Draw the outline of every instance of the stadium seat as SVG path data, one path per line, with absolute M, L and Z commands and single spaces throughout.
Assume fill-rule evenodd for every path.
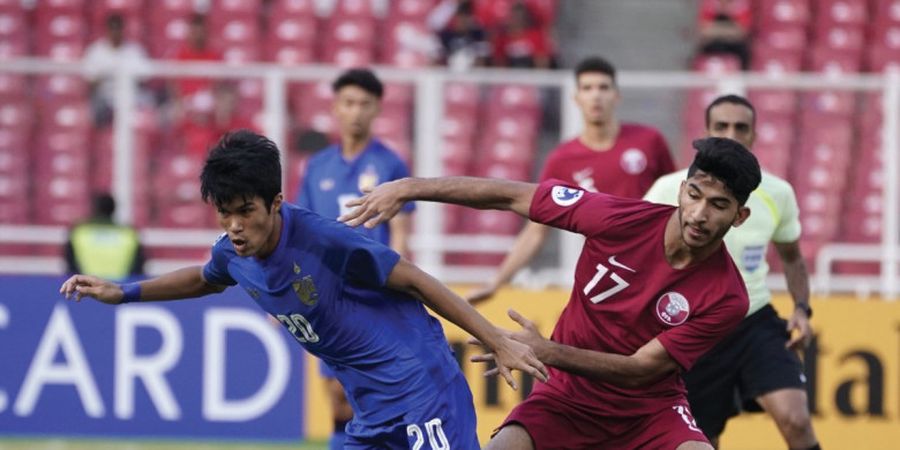
M 32 106 L 27 101 L 21 100 L 16 101 L 11 101 L 0 103 L 0 129 L 17 129 L 24 130 L 29 128 L 34 122 L 34 115 Z
M 28 94 L 28 80 L 25 75 L 21 75 L 9 73 L 0 73 L 0 102 L 13 101 L 26 101 Z
M 741 72 L 741 63 L 739 58 L 732 54 L 710 54 L 706 55 L 702 54 L 695 57 L 692 65 L 693 70 L 710 75 L 718 75 Z
M 754 89 L 749 91 L 748 96 L 749 101 L 753 104 L 758 116 L 757 119 L 770 115 L 778 117 L 792 115 L 797 109 L 797 101 L 798 97 L 796 91 L 785 89 Z
M 44 225 L 57 225 L 70 226 L 74 223 L 89 216 L 90 208 L 90 192 L 87 179 L 83 177 L 59 175 L 59 176 L 44 178 L 41 183 L 35 184 L 35 201 L 43 207 L 35 209 L 34 214 L 37 223 Z
M 782 24 L 778 23 L 767 27 L 760 28 L 757 36 L 754 40 L 754 44 L 775 50 L 789 52 L 804 51 L 808 43 L 806 25 L 793 23 Z M 753 57 L 758 56 L 754 53 Z
M 382 101 L 382 107 L 400 106 L 408 108 L 411 108 L 414 102 L 414 95 L 415 89 L 414 85 L 406 83 L 400 83 L 388 82 L 384 84 L 384 91 Z
M 435 5 L 435 0 L 396 0 L 389 3 L 388 17 L 391 17 L 424 21 L 427 17 Z
M 452 110 L 464 112 L 474 112 L 478 110 L 480 99 L 480 89 L 478 85 L 471 83 L 447 83 L 444 88 L 444 99 L 445 107 L 448 111 Z
M 848 117 L 856 113 L 856 94 L 851 91 L 829 90 L 831 91 L 808 91 L 801 96 L 801 107 L 804 113 L 810 114 L 831 115 L 843 117 Z
M 312 18 L 315 14 L 315 0 L 273 0 L 271 6 L 270 18 L 275 18 L 294 17 L 292 18 L 308 16 Z
M 350 18 L 369 18 L 374 17 L 374 13 L 371 0 L 337 0 L 331 17 Z
M 817 28 L 816 35 L 814 39 L 818 46 L 822 46 L 837 51 L 841 51 L 851 53 L 860 53 L 866 44 L 866 29 L 862 26 L 855 26 L 841 25 L 828 27 L 822 26 Z
M 36 97 L 40 100 L 58 100 L 87 101 L 88 89 L 88 84 L 86 80 L 80 76 L 76 75 L 60 74 L 41 76 L 36 79 L 35 91 Z
M 258 14 L 262 6 L 261 0 L 211 0 L 211 6 L 210 10 L 212 14 L 253 16 Z
M 284 18 L 273 17 L 268 27 L 265 47 L 267 60 L 289 65 L 313 62 L 316 57 L 314 45 L 318 23 L 315 17 L 293 17 L 289 16 Z
M 836 76 L 844 74 L 850 74 L 859 72 L 862 64 L 862 52 L 850 52 L 838 51 L 825 47 L 816 47 L 811 50 L 810 56 L 809 69 L 814 71 Z
M 815 2 L 817 10 L 816 19 L 817 24 L 822 25 L 830 25 L 834 24 L 845 25 L 865 25 L 868 19 L 868 0 L 819 0 Z
M 774 75 L 799 72 L 802 70 L 803 63 L 804 51 L 784 51 L 775 49 L 762 45 L 757 45 L 753 47 L 753 57 L 751 63 L 751 70 L 761 72 L 765 72 Z
M 431 30 L 429 30 L 423 21 L 399 20 L 391 19 L 382 25 L 387 39 L 382 42 L 380 61 L 399 67 L 419 67 L 429 65 L 432 56 L 437 50 L 438 45 Z
M 808 23 L 810 19 L 810 0 L 760 0 L 756 15 L 757 23 L 760 28 L 777 24 L 787 24 L 804 25 Z

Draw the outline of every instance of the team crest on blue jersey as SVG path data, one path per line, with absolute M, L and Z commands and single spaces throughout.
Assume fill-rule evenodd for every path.
M 374 189 L 379 183 L 379 179 L 378 174 L 373 165 L 369 165 L 364 172 L 359 175 L 358 180 L 358 190 L 361 192 L 365 192 L 369 190 Z
M 553 200 L 557 205 L 565 207 L 573 205 L 584 195 L 584 191 L 579 189 L 571 188 L 564 186 L 554 186 L 551 192 L 551 196 Z
M 303 304 L 310 306 L 315 305 L 318 299 L 318 294 L 311 275 L 307 275 L 302 278 L 292 282 L 292 287 L 295 293 Z
M 658 318 L 664 323 L 671 326 L 675 326 L 683 324 L 687 319 L 690 313 L 690 308 L 687 300 L 682 294 L 673 291 L 665 294 L 660 297 L 656 304 L 656 313 Z

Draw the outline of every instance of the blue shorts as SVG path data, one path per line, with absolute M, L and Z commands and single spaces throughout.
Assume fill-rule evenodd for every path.
M 464 377 L 460 374 L 443 389 L 441 394 L 429 403 L 419 406 L 394 421 L 375 428 L 358 425 L 351 421 L 346 427 L 347 435 L 344 449 L 407 449 L 436 450 L 446 449 L 463 450 L 479 450 L 480 446 L 477 436 L 476 419 L 472 394 Z

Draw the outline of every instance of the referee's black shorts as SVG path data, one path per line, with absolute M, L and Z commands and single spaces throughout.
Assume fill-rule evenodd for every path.
M 805 389 L 805 378 L 801 361 L 796 353 L 785 348 L 790 336 L 787 330 L 787 322 L 779 317 L 771 305 L 767 305 L 744 319 L 733 334 L 726 338 L 698 360 L 684 378 L 688 392 L 688 397 L 693 415 L 706 436 L 711 438 L 721 435 L 728 419 L 739 414 L 741 410 L 762 411 L 754 399 L 760 395 L 784 388 L 796 388 Z

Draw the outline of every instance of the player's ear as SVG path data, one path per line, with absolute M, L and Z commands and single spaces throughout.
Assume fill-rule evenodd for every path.
M 732 225 L 733 227 L 737 227 L 744 223 L 749 217 L 751 213 L 751 209 L 746 206 L 739 206 L 737 214 L 735 219 Z
M 284 199 L 283 193 L 278 193 L 274 198 L 272 202 L 272 212 L 279 212 Z

